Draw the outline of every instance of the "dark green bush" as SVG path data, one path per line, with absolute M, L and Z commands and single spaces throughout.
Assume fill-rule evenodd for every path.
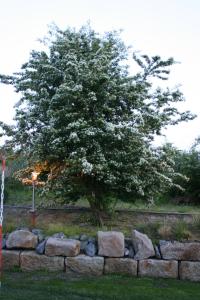
M 200 154 L 198 150 L 192 147 L 189 151 L 183 151 L 175 149 L 174 154 L 175 167 L 175 171 L 182 174 L 187 177 L 187 180 L 178 176 L 175 183 L 183 188 L 183 190 L 178 189 L 175 187 L 171 188 L 167 193 L 168 197 L 173 199 L 177 204 L 191 204 L 189 203 L 200 204 Z

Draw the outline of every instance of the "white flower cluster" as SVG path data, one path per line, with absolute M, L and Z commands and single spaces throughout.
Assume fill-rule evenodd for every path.
M 69 140 L 71 140 L 75 142 L 75 141 L 79 141 L 79 138 L 76 132 L 71 132 L 69 138 Z
M 92 164 L 88 162 L 86 158 L 84 158 L 82 159 L 82 163 L 83 173 L 86 174 L 91 174 L 93 167 L 93 165 Z

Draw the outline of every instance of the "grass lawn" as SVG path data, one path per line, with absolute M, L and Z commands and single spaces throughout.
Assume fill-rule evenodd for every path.
M 195 283 L 177 280 L 161 279 L 133 278 L 126 276 L 121 276 L 117 275 L 113 276 L 103 276 L 98 278 L 74 277 L 73 278 L 60 273 L 24 273 L 16 271 L 18 272 L 7 272 L 3 274 L 2 286 L 0 290 L 0 299 L 19 300 L 30 300 L 34 299 L 41 300 L 87 300 L 91 299 L 98 300 L 148 300 L 156 300 L 160 299 L 165 300 L 190 300 L 200 300 L 200 283 Z
M 178 204 L 164 200 L 163 201 L 155 200 L 155 203 L 152 205 L 148 205 L 148 202 L 136 201 L 132 203 L 124 202 L 119 200 L 116 204 L 115 209 L 124 209 L 138 211 L 160 212 L 164 212 L 191 213 L 200 213 L 200 205 L 184 204 Z M 75 205 L 77 206 L 84 207 L 89 207 L 89 203 L 84 199 L 80 199 Z

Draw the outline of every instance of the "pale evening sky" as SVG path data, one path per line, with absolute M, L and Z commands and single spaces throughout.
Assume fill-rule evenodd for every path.
M 168 84 L 171 88 L 181 83 L 181 89 L 186 97 L 186 102 L 180 106 L 180 109 L 188 109 L 197 114 L 199 116 L 195 120 L 170 128 L 165 131 L 166 137 L 166 141 L 172 142 L 176 146 L 183 149 L 187 149 L 192 143 L 196 137 L 200 135 L 200 106 L 199 83 L 200 57 L 200 0 L 195 0 L 77 0 L 0 0 L 0 38 L 1 42 L 0 53 L 0 74 L 11 74 L 18 71 L 23 63 L 28 60 L 30 51 L 41 47 L 36 39 L 45 37 L 48 30 L 47 25 L 54 22 L 63 30 L 69 26 L 78 28 L 90 21 L 92 28 L 101 33 L 115 29 L 123 29 L 122 37 L 126 44 L 133 46 L 133 50 L 137 50 L 144 54 L 157 55 L 166 58 L 173 56 L 178 61 L 182 63 L 174 66 Z M 14 111 L 13 107 L 19 98 L 19 95 L 15 94 L 11 87 L 0 85 L 0 120 L 11 124 L 14 115 Z

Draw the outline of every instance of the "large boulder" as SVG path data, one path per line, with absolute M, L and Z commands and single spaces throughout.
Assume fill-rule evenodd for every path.
M 98 237 L 98 254 L 99 256 L 114 257 L 123 257 L 124 255 L 124 247 L 125 249 L 124 237 L 123 233 L 114 231 L 106 232 L 99 231 L 97 235 Z
M 152 242 L 145 233 L 144 235 L 136 230 L 133 230 L 132 235 L 132 241 L 134 248 L 136 255 L 135 253 L 134 259 L 138 260 L 147 259 L 147 258 L 155 256 L 155 253 L 154 248 Z
M 182 261 L 180 263 L 179 275 L 180 273 L 180 279 L 194 281 L 200 281 L 200 262 Z
M 70 273 L 74 272 L 79 274 L 90 275 L 101 275 L 103 274 L 104 262 L 104 258 L 102 257 L 96 257 L 98 256 L 91 257 L 84 255 L 78 255 L 80 256 L 72 257 L 67 257 L 65 260 L 66 269 L 66 273 L 72 274 Z
M 140 260 L 139 263 L 139 270 L 138 275 L 140 276 L 162 278 L 177 278 L 178 276 L 178 262 L 173 260 L 171 261 L 160 260 L 152 259 L 148 259 L 144 260 Z
M 23 229 L 21 230 L 17 230 L 10 233 L 7 240 L 6 241 L 6 247 L 9 249 L 35 249 L 38 243 L 38 237 L 34 234 L 28 230 L 23 230 Z
M 184 243 L 176 241 L 172 242 L 171 241 L 167 241 L 163 242 L 163 240 L 160 244 L 160 251 L 163 259 L 169 260 L 173 260 L 173 259 L 177 260 L 194 261 L 199 261 L 200 259 L 200 243 L 198 242 L 186 242 Z
M 129 258 L 106 258 L 105 261 L 104 273 L 107 274 L 114 274 L 112 273 L 119 274 L 126 274 L 130 275 L 137 276 L 137 261 Z
M 64 271 L 64 257 L 51 257 L 44 255 L 40 255 L 36 253 L 33 251 L 25 251 L 21 253 L 20 258 L 21 266 L 22 271 L 34 271 L 38 270 L 57 271 Z
M 45 254 L 48 256 L 69 256 L 69 257 L 73 256 L 77 256 L 80 252 L 80 241 L 76 240 L 61 238 L 57 238 L 51 237 L 47 240 L 45 248 Z
M 3 267 L 3 269 L 8 270 L 13 269 L 15 267 L 19 267 L 20 265 L 20 251 L 8 250 L 2 250 Z

